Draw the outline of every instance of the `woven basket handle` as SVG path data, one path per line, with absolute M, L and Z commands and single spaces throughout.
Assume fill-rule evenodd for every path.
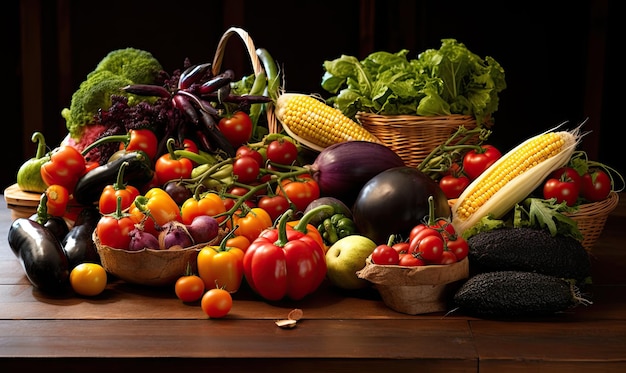
M 214 75 L 218 75 L 220 71 L 226 45 L 231 36 L 235 34 L 239 36 L 246 48 L 250 59 L 254 74 L 257 75 L 264 71 L 263 67 L 256 53 L 256 48 L 252 39 L 249 35 L 247 31 L 237 27 L 230 27 L 222 36 L 217 47 L 212 66 L 212 71 Z M 281 129 L 275 116 L 272 103 L 268 103 L 266 106 L 266 111 L 268 126 L 268 131 L 271 133 L 278 133 Z
M 224 55 L 225 47 L 228 41 L 233 34 L 237 34 L 245 45 L 252 64 L 253 72 L 257 75 L 264 70 L 256 53 L 256 48 L 252 39 L 246 31 L 237 27 L 231 27 L 223 34 L 218 44 L 212 67 L 213 73 L 215 75 L 219 74 Z

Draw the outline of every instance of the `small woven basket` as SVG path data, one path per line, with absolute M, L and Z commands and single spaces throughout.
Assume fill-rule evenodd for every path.
M 381 115 L 372 113 L 358 112 L 355 118 L 368 130 L 402 158 L 408 166 L 416 167 L 437 147 L 449 139 L 452 134 L 458 130 L 459 126 L 464 126 L 467 130 L 476 128 L 477 124 L 474 117 L 465 115 L 435 116 L 389 115 Z
M 212 65 L 212 73 L 215 75 L 219 74 L 226 47 L 228 41 L 232 35 L 237 35 L 246 47 L 254 74 L 256 76 L 265 71 L 257 55 L 255 45 L 252 39 L 249 35 L 247 31 L 237 27 L 230 27 L 222 36 L 217 47 Z M 278 133 L 281 131 L 280 124 L 277 120 L 274 113 L 274 106 L 272 102 L 270 102 L 264 105 L 267 118 L 267 124 L 269 133 Z
M 156 287 L 173 285 L 177 279 L 186 273 L 189 265 L 192 273 L 197 273 L 197 256 L 203 247 L 218 245 L 226 234 L 221 228 L 219 233 L 212 241 L 195 245 L 181 249 L 159 250 L 145 248 L 137 251 L 132 251 L 113 248 L 102 244 L 95 231 L 92 235 L 102 266 L 108 273 L 126 282 L 136 284 Z
M 589 252 L 591 252 L 593 247 L 603 230 L 607 219 L 609 215 L 619 203 L 619 196 L 616 192 L 612 191 L 606 199 L 598 202 L 584 204 L 580 205 L 577 212 L 565 214 L 577 222 L 579 231 L 582 233 L 583 237 L 582 246 Z

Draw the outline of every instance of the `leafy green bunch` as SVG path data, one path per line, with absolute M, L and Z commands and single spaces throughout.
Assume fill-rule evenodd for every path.
M 343 55 L 335 60 L 323 62 L 325 71 L 321 84 L 325 90 L 335 95 L 327 100 L 346 115 L 353 118 L 358 111 L 387 115 L 447 116 L 454 114 L 470 115 L 475 118 L 479 127 L 489 127 L 492 123 L 492 114 L 497 110 L 499 101 L 498 94 L 506 88 L 505 71 L 496 60 L 489 56 L 482 58 L 468 50 L 465 45 L 454 39 L 443 39 L 440 49 L 430 49 L 420 53 L 416 59 L 408 59 L 408 50 L 404 49 L 396 53 L 382 51 L 374 52 L 361 61 L 352 56 Z

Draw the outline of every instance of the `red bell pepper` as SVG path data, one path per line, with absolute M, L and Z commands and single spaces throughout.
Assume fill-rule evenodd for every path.
M 99 209 L 102 214 L 106 214 L 114 212 L 116 210 L 117 198 L 121 196 L 121 207 L 123 211 L 129 208 L 134 201 L 136 197 L 140 195 L 139 191 L 136 187 L 124 183 L 124 171 L 129 162 L 123 162 L 118 171 L 118 176 L 116 182 L 105 187 L 99 199 Z
M 289 210 L 282 215 L 276 228 L 269 228 L 265 230 L 253 241 L 245 252 L 243 261 L 244 275 L 251 288 L 266 300 L 275 301 L 287 297 L 293 300 L 300 300 L 317 289 L 325 278 L 327 270 L 324 249 L 315 238 L 303 231 L 288 226 L 287 223 L 294 211 Z M 304 215 L 301 220 L 302 226 L 306 227 L 309 220 L 312 216 L 318 213 L 320 208 L 333 208 L 328 206 L 320 206 Z
M 96 232 L 101 244 L 114 248 L 124 250 L 128 249 L 131 239 L 130 232 L 135 228 L 135 224 L 139 222 L 135 216 L 122 212 L 121 207 L 121 197 L 118 197 L 116 211 L 110 214 L 102 215 L 96 226 Z
M 78 180 L 85 170 L 86 165 L 86 161 L 83 155 L 75 148 L 69 145 L 65 145 L 56 148 L 49 153 L 49 160 L 42 164 L 40 171 L 43 181 L 49 186 L 57 184 L 66 188 L 71 195 Z

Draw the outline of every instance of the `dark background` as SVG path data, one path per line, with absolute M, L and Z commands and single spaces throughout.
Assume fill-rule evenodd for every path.
M 85 77 L 110 50 L 133 47 L 150 51 L 168 71 L 180 68 L 186 57 L 195 63 L 212 61 L 220 36 L 232 25 L 247 30 L 257 46 L 266 48 L 284 69 L 286 90 L 328 95 L 320 86 L 324 62 L 345 54 L 363 58 L 373 51 L 409 49 L 412 58 L 425 49 L 438 48 L 442 38 L 455 38 L 479 56 L 492 56 L 504 67 L 508 88 L 500 94 L 500 106 L 494 116 L 495 126 L 490 142 L 505 151 L 529 137 L 567 120 L 573 126 L 588 118 L 583 130 L 588 132 L 580 146 L 591 158 L 609 165 L 626 175 L 617 109 L 618 91 L 624 81 L 615 56 L 618 37 L 615 2 L 604 0 L 550 2 L 410 1 L 395 0 L 299 1 L 288 2 L 232 0 L 179 1 L 111 0 L 96 3 L 76 0 L 8 0 L 4 5 L 5 44 L 9 47 L 9 84 L 5 92 L 5 144 L 0 150 L 4 164 L 0 176 L 1 187 L 13 184 L 18 167 L 35 153 L 35 145 L 29 140 L 34 131 L 43 132 L 50 147 L 56 146 L 67 133 L 60 111 L 70 105 L 71 95 Z M 251 73 L 250 61 L 240 41 L 234 37 L 229 41 L 222 66 L 232 67 L 239 75 Z

